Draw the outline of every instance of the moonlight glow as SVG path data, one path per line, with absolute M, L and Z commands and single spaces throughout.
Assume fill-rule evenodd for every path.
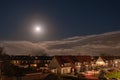
M 36 32 L 40 32 L 41 31 L 41 27 L 40 26 L 36 26 L 35 29 Z
M 43 31 L 43 26 L 41 25 L 34 25 L 33 28 L 34 33 L 37 34 L 41 34 L 45 31 Z
M 36 24 L 32 26 L 32 31 L 35 37 L 36 36 L 42 36 L 45 31 L 44 30 L 44 26 L 39 24 Z

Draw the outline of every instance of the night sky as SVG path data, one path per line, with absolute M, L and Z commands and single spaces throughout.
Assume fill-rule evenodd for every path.
M 41 40 L 55 40 L 69 37 L 76 36 L 86 35 L 97 34 L 114 31 L 116 31 L 120 30 L 120 0 L 1 0 L 0 3 L 0 40 L 26 40 L 30 41 Z M 44 34 L 37 34 L 37 35 L 33 33 L 32 28 L 34 24 L 41 24 L 44 29 Z

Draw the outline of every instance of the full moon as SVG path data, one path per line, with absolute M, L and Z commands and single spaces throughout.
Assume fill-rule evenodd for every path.
M 34 32 L 37 33 L 42 33 L 43 32 L 43 28 L 42 27 L 44 26 L 39 25 L 35 25 L 34 28 Z
M 41 31 L 41 27 L 37 26 L 36 25 L 35 30 L 36 32 L 40 32 Z
M 44 26 L 39 24 L 36 24 L 35 26 L 34 24 L 32 30 L 35 35 L 43 35 L 44 31 Z

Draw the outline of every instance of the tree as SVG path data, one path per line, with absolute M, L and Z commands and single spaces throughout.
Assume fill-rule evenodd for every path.
M 107 80 L 105 76 L 105 74 L 104 70 L 101 70 L 98 77 L 99 80 Z
M 19 67 L 14 65 L 11 63 L 9 62 L 11 61 L 4 61 L 3 65 L 2 66 L 2 71 L 4 76 L 11 77 L 16 77 L 18 79 L 16 80 L 21 80 L 21 76 L 24 76 L 25 74 L 25 73 L 24 69 L 20 68 Z
M 0 59 L 4 61 L 7 60 L 9 60 L 10 56 L 8 55 L 4 52 L 4 47 L 0 47 Z
M 15 73 L 14 72 L 13 68 L 14 68 L 12 64 L 11 65 L 9 61 L 4 61 L 2 66 L 2 70 L 3 74 L 4 75 L 9 77 L 14 76 Z
M 2 52 L 3 54 L 3 49 L 4 48 L 0 47 L 0 59 L 4 58 L 3 57 Z

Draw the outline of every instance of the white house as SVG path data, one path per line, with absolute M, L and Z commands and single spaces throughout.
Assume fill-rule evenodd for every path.
M 96 65 L 99 66 L 105 66 L 106 64 L 104 60 L 100 57 L 99 57 L 96 62 Z
M 49 65 L 50 70 L 52 71 L 50 72 L 64 74 L 69 73 L 80 72 L 81 66 L 83 69 L 83 64 L 84 66 L 87 70 L 88 66 L 89 64 L 90 66 L 91 58 L 90 56 L 55 56 L 52 60 Z
M 71 73 L 72 67 L 72 62 L 69 58 L 68 56 L 55 56 L 52 60 L 49 65 L 49 67 L 51 71 L 51 72 L 56 73 L 64 74 Z

